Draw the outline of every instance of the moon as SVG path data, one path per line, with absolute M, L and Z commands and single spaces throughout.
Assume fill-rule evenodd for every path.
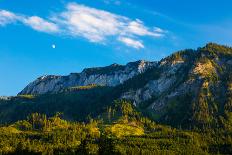
M 55 49 L 56 47 L 56 45 L 54 44 L 52 44 L 52 48 Z

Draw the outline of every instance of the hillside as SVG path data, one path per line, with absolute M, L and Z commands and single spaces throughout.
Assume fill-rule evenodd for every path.
M 193 50 L 185 50 L 177 52 L 157 62 L 140 61 L 129 63 L 124 66 L 115 64 L 105 67 L 86 69 L 81 73 L 70 74 L 69 76 L 47 76 L 41 77 L 31 83 L 16 97 L 0 97 L 0 123 L 4 127 L 0 127 L 1 133 L 0 150 L 6 153 L 14 152 L 33 153 L 40 153 L 50 151 L 55 154 L 64 152 L 68 154 L 83 151 L 83 154 L 105 154 L 128 154 L 139 151 L 143 154 L 149 153 L 164 154 L 184 154 L 192 152 L 194 154 L 232 154 L 232 141 L 232 52 L 232 48 L 216 44 L 210 43 L 204 47 Z M 33 120 L 40 124 L 35 125 L 31 119 L 33 114 Z M 66 137 L 66 141 L 61 141 L 61 137 Z M 70 134 L 77 136 L 69 139 Z M 55 144 L 59 142 L 61 149 Z M 80 134 L 85 135 L 82 140 Z M 26 144 L 20 142 L 27 140 Z M 32 137 L 36 137 L 37 141 Z

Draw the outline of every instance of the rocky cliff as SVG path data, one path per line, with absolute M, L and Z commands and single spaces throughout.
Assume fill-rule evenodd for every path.
M 20 95 L 31 94 L 35 95 L 36 94 L 55 93 L 69 87 L 84 86 L 88 85 L 93 84 L 104 86 L 115 86 L 121 84 L 125 81 L 137 75 L 142 73 L 148 69 L 157 65 L 157 62 L 151 62 L 140 60 L 142 61 L 132 62 L 125 65 L 113 64 L 109 66 L 105 67 L 101 67 L 84 69 L 81 73 L 71 73 L 70 75 L 66 76 L 57 76 L 53 75 L 43 76 L 37 79 L 24 88 L 19 94 Z

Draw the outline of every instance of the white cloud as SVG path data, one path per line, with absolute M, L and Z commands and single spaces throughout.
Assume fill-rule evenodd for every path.
M 128 26 L 127 28 L 127 32 L 130 33 L 135 34 L 133 35 L 144 36 L 160 37 L 164 36 L 163 35 L 163 33 L 161 29 L 160 28 L 156 28 L 154 31 L 150 31 L 146 26 L 144 26 L 143 22 L 140 20 L 136 19 L 136 21 L 131 21 Z
M 154 30 L 152 30 L 156 33 L 159 33 L 160 35 L 164 35 L 165 31 L 158 27 L 154 27 Z
M 164 36 L 164 31 L 158 27 L 150 28 L 144 25 L 142 21 L 137 19 L 132 21 L 130 18 L 111 13 L 106 11 L 88 7 L 84 5 L 80 5 L 76 3 L 69 3 L 66 7 L 65 11 L 54 15 L 51 19 L 54 23 L 56 23 L 61 26 L 64 31 L 67 35 L 71 35 L 75 37 L 79 37 L 80 36 L 85 38 L 92 42 L 104 43 L 107 41 L 108 37 L 112 37 L 116 38 L 121 37 L 129 38 L 131 37 L 135 38 L 143 36 L 148 36 L 152 37 L 157 38 Z M 124 42 L 126 45 L 129 45 Z
M 87 7 L 83 5 L 79 5 L 75 3 L 71 3 L 66 6 L 66 11 L 59 14 L 54 15 L 51 19 L 57 24 L 62 26 L 63 30 L 69 35 L 76 36 L 81 36 L 86 38 L 93 42 L 101 42 L 105 40 L 107 36 L 112 36 L 120 34 L 122 28 L 121 28 L 124 23 L 122 23 L 123 20 L 127 20 L 123 18 L 125 17 L 118 16 L 105 11 L 99 10 L 92 8 Z
M 59 30 L 58 26 L 57 25 L 42 18 L 37 16 L 33 16 L 29 17 L 22 15 L 17 14 L 4 10 L 0 10 L 0 26 L 1 26 L 16 22 L 20 22 L 38 31 L 50 33 L 54 32 L 58 32 Z
M 49 22 L 37 16 L 33 16 L 26 18 L 22 18 L 22 22 L 27 25 L 36 30 L 39 31 L 50 33 L 57 32 L 59 31 L 59 29 L 57 25 L 51 22 Z
M 0 25 L 3 25 L 1 26 L 8 24 L 9 24 L 16 21 L 17 20 L 17 16 L 15 14 L 5 10 L 0 10 Z
M 144 46 L 141 40 L 141 37 L 148 37 L 159 38 L 164 36 L 166 32 L 160 28 L 156 27 L 148 27 L 140 19 L 133 20 L 127 17 L 111 13 L 107 11 L 97 9 L 75 3 L 68 3 L 64 11 L 59 13 L 55 13 L 47 20 L 43 18 L 36 16 L 32 16 L 20 15 L 4 10 L 0 11 L 0 26 L 3 25 L 18 21 L 38 31 L 49 33 L 55 33 L 75 37 L 82 37 L 92 42 L 105 44 L 109 42 L 109 37 L 112 42 L 112 39 L 117 40 L 126 45 L 137 49 L 144 48 Z
M 142 42 L 140 41 L 125 37 L 121 37 L 117 39 L 128 46 L 132 47 L 137 49 L 144 48 L 144 46 Z

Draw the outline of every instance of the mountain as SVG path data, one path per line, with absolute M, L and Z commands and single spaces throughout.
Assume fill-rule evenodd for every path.
M 138 61 L 136 62 L 132 62 L 125 65 L 112 64 L 112 65 L 105 67 L 101 67 L 84 69 L 81 73 L 71 73 L 70 75 L 66 76 L 57 76 L 53 75 L 43 76 L 37 79 L 33 82 L 31 83 L 19 93 L 19 95 L 32 94 L 36 94 L 55 93 L 69 87 L 83 86 L 87 85 L 94 84 L 105 86 L 115 86 L 121 84 L 125 81 L 137 75 L 142 73 L 148 69 L 156 65 L 157 64 L 156 62 Z
M 232 74 L 232 48 L 211 43 L 203 47 L 196 50 L 186 50 L 178 52 L 160 61 L 156 67 L 154 67 L 154 72 L 156 72 L 156 76 L 152 76 L 142 85 L 135 89 L 129 89 L 129 91 L 123 92 L 121 98 L 133 101 L 136 106 L 149 111 L 155 119 L 172 125 L 176 124 L 189 126 L 193 124 L 200 126 L 211 125 L 218 125 L 220 121 L 224 121 L 223 116 L 227 115 L 232 109 L 231 102 L 232 104 L 231 96 Z M 143 77 L 140 81 L 148 77 L 146 74 L 151 74 L 145 72 Z
M 104 111 L 113 106 L 115 100 L 127 100 L 133 103 L 139 112 L 148 117 L 158 122 L 176 127 L 190 128 L 195 127 L 200 128 L 231 127 L 232 115 L 232 48 L 212 43 L 209 43 L 204 47 L 193 50 L 190 49 L 177 52 L 157 62 L 151 62 L 141 61 L 129 63 L 124 66 L 115 64 L 110 66 L 98 68 L 85 69 L 80 73 L 71 74 L 68 76 L 44 76 L 39 78 L 30 84 L 17 96 L 8 100 L 4 100 L 0 101 L 0 122 L 11 122 L 26 118 L 29 113 L 36 112 L 44 113 L 50 116 L 58 112 L 62 112 L 65 119 L 83 121 L 86 117 L 104 118 Z

